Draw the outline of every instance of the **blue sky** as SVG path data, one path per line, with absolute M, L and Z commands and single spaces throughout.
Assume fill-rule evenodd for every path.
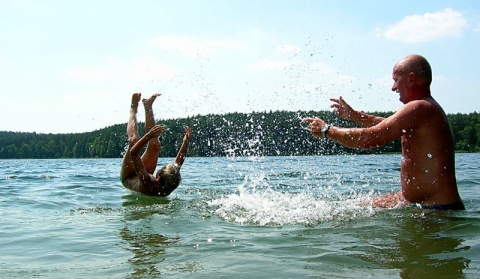
M 367 111 L 394 111 L 401 106 L 397 94 L 391 91 L 391 72 L 394 64 L 408 54 L 417 53 L 425 56 L 431 63 L 434 76 L 432 94 L 448 113 L 467 113 L 480 110 L 480 90 L 480 2 L 476 1 L 336 1 L 270 1 L 266 0 L 220 1 L 209 0 L 199 1 L 122 1 L 2 0 L 0 12 L 0 91 L 2 95 L 0 131 L 14 131 L 48 133 L 71 133 L 91 131 L 127 121 L 131 94 L 140 91 L 145 98 L 156 92 L 163 94 L 154 105 L 156 118 L 167 119 L 216 113 L 287 110 L 329 110 L 329 98 L 342 96 L 356 109 Z M 143 119 L 143 109 L 138 118 Z

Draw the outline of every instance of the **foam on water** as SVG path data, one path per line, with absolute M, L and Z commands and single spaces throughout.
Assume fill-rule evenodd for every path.
M 375 213 L 371 207 L 359 206 L 359 203 L 369 198 L 368 195 L 359 193 L 350 193 L 347 195 L 342 195 L 337 192 L 331 187 L 324 187 L 320 186 L 314 191 L 309 188 L 286 191 L 278 189 L 268 184 L 268 180 L 263 179 L 264 174 L 257 176 L 246 176 L 244 184 L 240 185 L 237 192 L 214 199 L 208 202 L 208 205 L 214 207 L 214 213 L 226 221 L 243 224 L 268 225 L 314 225 L 328 221 L 345 221 L 360 217 L 369 216 Z

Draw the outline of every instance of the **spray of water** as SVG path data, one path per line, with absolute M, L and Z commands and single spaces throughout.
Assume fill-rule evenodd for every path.
M 339 194 L 331 187 L 324 187 L 320 185 L 314 190 L 310 187 L 282 190 L 270 184 L 264 173 L 257 175 L 246 175 L 244 183 L 238 187 L 238 191 L 212 200 L 207 204 L 214 209 L 215 214 L 226 221 L 243 224 L 266 225 L 306 225 L 311 226 L 330 221 L 346 221 L 356 218 L 373 215 L 374 211 L 371 207 L 359 206 L 360 202 L 368 198 L 368 194 L 355 193 Z

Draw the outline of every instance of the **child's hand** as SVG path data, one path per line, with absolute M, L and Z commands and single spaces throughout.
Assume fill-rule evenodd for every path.
M 191 137 L 191 131 L 189 127 L 187 127 L 186 126 L 185 131 L 184 141 L 188 141 Z
M 148 136 L 152 138 L 157 137 L 159 137 L 164 131 L 164 126 L 162 125 L 156 125 L 152 127 L 148 133 Z

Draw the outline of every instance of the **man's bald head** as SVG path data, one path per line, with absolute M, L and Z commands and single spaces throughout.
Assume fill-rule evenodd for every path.
M 431 67 L 427 59 L 420 55 L 414 54 L 413 55 L 409 55 L 399 61 L 396 65 L 397 70 L 398 70 L 405 74 L 414 73 L 418 80 L 418 81 L 427 86 L 430 86 L 432 79 L 432 72 Z

